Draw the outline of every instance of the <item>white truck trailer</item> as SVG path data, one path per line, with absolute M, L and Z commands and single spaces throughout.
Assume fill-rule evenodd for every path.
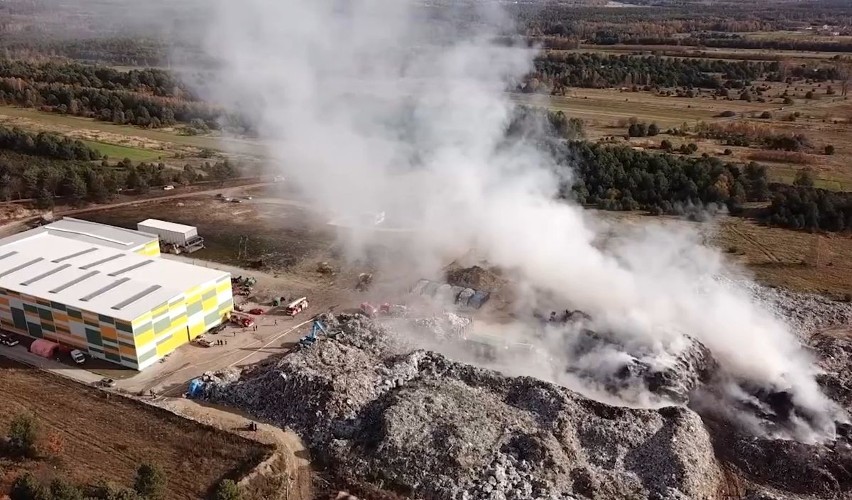
M 148 219 L 137 224 L 138 231 L 158 236 L 162 252 L 179 254 L 180 253 L 190 253 L 200 249 L 204 248 L 203 239 L 198 235 L 196 227 L 155 219 Z

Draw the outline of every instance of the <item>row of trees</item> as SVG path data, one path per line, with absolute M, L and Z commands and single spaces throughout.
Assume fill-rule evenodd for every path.
M 193 120 L 199 120 L 210 128 L 219 128 L 220 120 L 223 116 L 222 111 L 214 106 L 200 102 L 158 97 L 134 92 L 72 86 L 68 84 L 31 82 L 17 78 L 0 79 L 0 103 L 20 105 L 26 107 L 36 107 L 67 114 L 89 117 L 121 124 L 128 124 L 154 128 L 172 126 L 179 122 L 189 123 Z M 228 123 L 235 127 L 240 127 L 245 131 L 246 125 L 232 118 Z
M 635 36 L 670 36 L 680 33 L 693 33 L 702 31 L 735 33 L 740 32 L 771 31 L 794 29 L 804 23 L 823 25 L 828 20 L 830 24 L 852 25 L 852 14 L 844 0 L 813 2 L 791 3 L 786 1 L 781 9 L 776 2 L 727 2 L 711 3 L 687 0 L 630 0 L 630 4 L 665 8 L 577 8 L 575 3 L 527 4 L 517 4 L 509 7 L 519 19 L 527 34 L 533 36 L 543 35 L 588 38 L 603 30 L 611 30 Z M 601 0 L 600 5 L 607 3 Z
M 105 66 L 62 62 L 52 62 L 40 63 L 0 58 L 0 78 L 18 78 L 33 82 L 53 83 L 109 90 L 125 90 L 153 94 L 157 96 L 187 98 L 192 97 L 184 85 L 168 71 L 150 68 L 121 71 Z
M 95 61 L 105 63 L 121 65 L 148 67 L 157 66 L 161 64 L 168 49 L 163 42 L 142 37 L 101 37 L 85 39 L 78 36 L 71 39 L 59 39 L 53 40 L 29 37 L 25 34 L 18 34 L 17 36 L 11 35 L 0 41 L 7 55 L 22 57 L 37 55 L 45 55 L 60 56 L 81 61 Z
M 585 41 L 592 44 L 605 45 L 621 44 L 632 45 L 658 45 L 685 46 L 763 50 L 812 51 L 843 53 L 852 53 L 852 42 L 838 41 L 828 38 L 824 41 L 809 39 L 797 39 L 749 38 L 738 36 L 712 37 L 708 36 L 666 37 L 631 36 L 616 31 L 601 31 Z
M 100 164 L 88 162 L 51 160 L 2 151 L 0 155 L 0 200 L 35 199 L 39 207 L 52 208 L 55 198 L 60 197 L 72 203 L 87 201 L 101 203 L 108 201 L 122 190 L 131 190 L 136 193 L 143 194 L 153 187 L 175 184 L 187 185 L 207 180 L 225 180 L 238 177 L 240 173 L 237 167 L 228 160 L 203 164 L 199 170 L 189 164 L 180 169 L 170 168 L 163 164 L 143 163 L 133 165 L 131 161 L 126 159 L 111 166 L 105 161 Z
M 578 175 L 573 185 L 564 187 L 563 196 L 575 198 L 578 202 L 610 210 L 648 210 L 654 213 L 678 213 L 682 207 L 714 204 L 737 208 L 742 202 L 766 200 L 770 195 L 765 168 L 753 163 L 742 167 L 715 158 L 705 157 L 697 158 L 645 152 L 622 146 L 611 146 L 573 141 L 554 146 L 554 153 L 566 167 L 574 168 Z
M 720 125 L 711 124 L 698 127 L 698 136 L 702 138 L 720 140 L 724 145 L 745 147 L 758 146 L 768 149 L 795 152 L 807 151 L 813 148 L 812 142 L 806 135 L 799 133 L 779 133 L 762 128 L 750 129 L 746 126 L 724 124 Z
M 100 151 L 91 148 L 81 141 L 50 133 L 42 132 L 36 134 L 19 129 L 0 126 L 0 149 L 12 151 L 25 154 L 65 160 L 79 160 L 84 161 L 101 159 Z
M 735 61 L 716 59 L 686 58 L 674 58 L 654 56 L 608 55 L 592 53 L 565 53 L 551 52 L 535 60 L 536 77 L 543 79 L 556 81 L 563 86 L 598 88 L 617 86 L 648 85 L 670 87 L 680 86 L 719 89 L 723 87 L 727 79 L 743 83 L 777 74 L 779 70 L 779 62 L 755 61 Z
M 771 204 L 768 209 L 766 219 L 769 224 L 798 229 L 834 231 L 840 232 L 852 229 L 852 193 L 846 192 L 834 192 L 812 187 L 808 185 L 793 185 L 773 184 L 772 189 L 774 193 Z

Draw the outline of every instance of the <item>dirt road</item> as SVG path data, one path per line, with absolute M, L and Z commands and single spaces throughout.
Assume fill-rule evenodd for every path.
M 267 423 L 258 422 L 258 431 L 247 431 L 247 424 L 254 419 L 233 409 L 182 398 L 164 398 L 159 400 L 155 404 L 190 419 L 230 432 L 235 432 L 247 438 L 275 446 L 279 449 L 286 464 L 289 477 L 287 498 L 294 500 L 313 500 L 312 470 L 310 463 L 310 455 L 299 436 L 292 432 Z

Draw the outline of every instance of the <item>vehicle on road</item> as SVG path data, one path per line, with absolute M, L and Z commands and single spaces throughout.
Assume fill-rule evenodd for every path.
M 86 358 L 85 354 L 81 351 L 77 349 L 75 349 L 70 351 L 70 355 L 72 359 L 76 364 L 80 365 L 86 362 Z
M 248 311 L 249 314 L 256 315 L 261 315 L 265 314 L 265 311 L 261 308 L 253 308 Z
M 286 306 L 285 310 L 285 314 L 289 316 L 294 316 L 300 312 L 306 309 L 309 305 L 306 297 L 301 297 L 291 302 Z
M 116 383 L 114 379 L 110 378 L 102 378 L 102 379 L 96 382 L 95 385 L 99 387 L 111 388 L 116 386 Z
M 236 325 L 244 328 L 248 328 L 254 326 L 255 322 L 250 316 L 244 313 L 235 312 L 231 312 L 230 321 Z
M 367 302 L 361 304 L 359 309 L 361 313 L 370 318 L 374 318 L 378 312 L 377 308 L 373 305 Z
M 4 334 L 0 334 L 0 344 L 11 347 L 15 346 L 19 344 L 19 341 L 9 336 Z
M 227 324 L 227 323 L 223 322 L 207 331 L 207 333 L 212 334 L 217 334 L 219 333 L 226 328 Z
M 213 342 L 203 337 L 199 337 L 194 340 L 194 344 L 204 347 L 211 347 L 213 344 Z

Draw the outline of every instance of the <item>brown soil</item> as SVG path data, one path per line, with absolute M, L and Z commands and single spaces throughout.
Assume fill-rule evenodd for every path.
M 3 410 L 0 414 L 0 428 L 6 429 L 14 416 L 25 412 L 37 416 L 42 441 L 58 435 L 62 450 L 48 457 L 46 443 L 40 443 L 40 459 L 19 461 L 0 459 L 0 492 L 6 492 L 18 474 L 29 471 L 46 480 L 59 475 L 80 484 L 94 484 L 101 480 L 124 487 L 131 487 L 136 469 L 140 463 L 149 462 L 159 465 L 168 477 L 164 498 L 192 500 L 202 498 L 224 478 L 239 478 L 271 453 L 271 448 L 244 438 L 187 420 L 171 413 L 116 394 L 112 394 L 0 358 L 0 399 L 3 403 Z

